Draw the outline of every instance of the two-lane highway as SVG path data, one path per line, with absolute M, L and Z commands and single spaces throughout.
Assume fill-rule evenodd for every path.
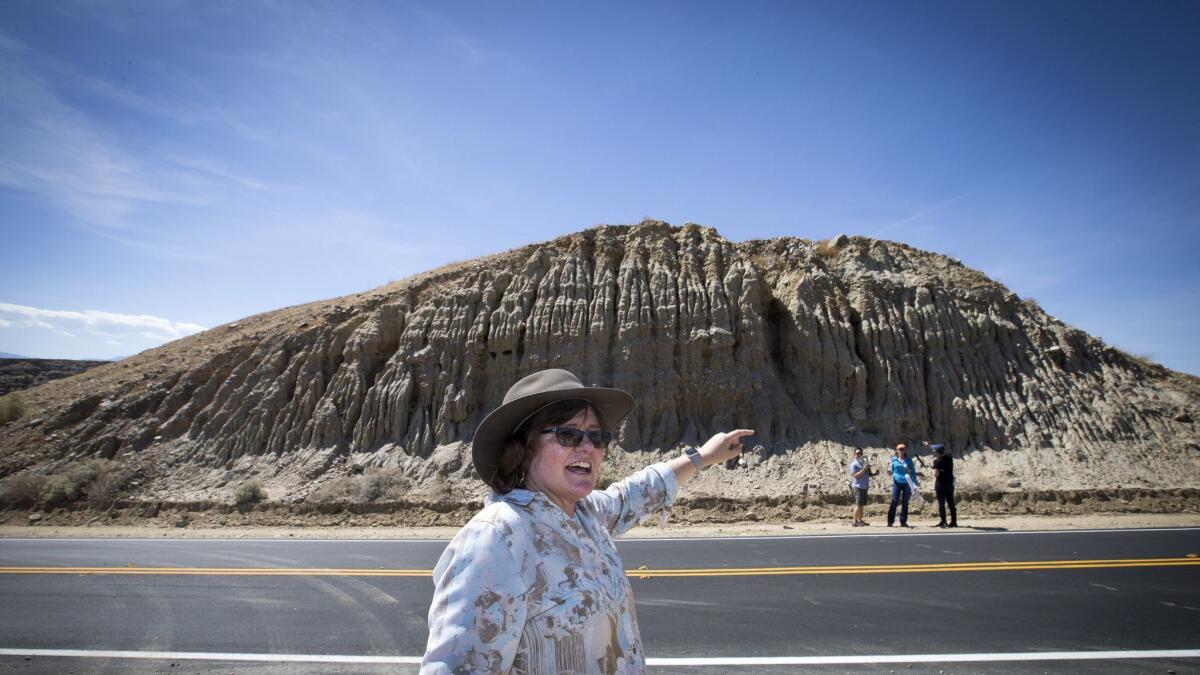
M 880 531 L 860 535 L 623 541 L 619 546 L 631 579 L 651 666 L 681 672 L 783 672 L 824 667 L 836 670 L 893 669 L 898 663 L 930 668 L 996 672 L 1042 672 L 1048 669 L 1122 672 L 1147 666 L 1200 669 L 1200 528 L 1030 533 Z M 176 667 L 171 670 L 358 672 L 370 668 L 411 670 L 424 648 L 426 614 L 432 591 L 430 572 L 446 541 L 212 540 L 0 540 L 0 662 L 27 672 L 121 672 Z

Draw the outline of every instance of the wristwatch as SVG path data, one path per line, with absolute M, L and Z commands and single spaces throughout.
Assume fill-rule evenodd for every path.
M 697 471 L 701 471 L 706 467 L 699 452 L 696 448 L 690 446 L 685 449 L 685 453 L 695 466 Z

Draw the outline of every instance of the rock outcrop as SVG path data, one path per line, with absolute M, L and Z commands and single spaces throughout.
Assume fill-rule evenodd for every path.
M 328 479 L 372 467 L 394 467 L 431 497 L 476 498 L 482 489 L 471 473 L 468 443 L 476 426 L 518 377 L 549 366 L 571 369 L 585 382 L 627 388 L 639 404 L 616 432 L 623 453 L 609 453 L 614 470 L 623 471 L 733 426 L 757 429 L 745 468 L 709 470 L 688 487 L 696 494 L 791 495 L 844 489 L 849 446 L 867 447 L 880 465 L 886 445 L 928 439 L 949 444 L 959 457 L 960 489 L 1003 489 L 1016 480 L 1027 489 L 1200 486 L 1197 379 L 1136 360 L 1067 325 L 955 260 L 895 243 L 848 236 L 818 243 L 792 238 L 733 243 L 706 227 L 648 221 L 636 226 L 606 226 L 433 271 L 365 293 L 249 317 L 24 393 L 28 412 L 0 430 L 0 477 L 92 457 L 115 458 L 139 468 L 146 496 L 206 499 L 237 476 L 258 476 L 276 499 L 300 499 Z

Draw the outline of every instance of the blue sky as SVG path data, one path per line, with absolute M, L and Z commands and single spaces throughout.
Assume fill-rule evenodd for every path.
M 711 225 L 732 241 L 782 236 L 818 239 L 845 232 L 889 239 L 960 258 L 1062 319 L 1118 347 L 1200 375 L 1200 38 L 1200 2 L 631 2 L 584 3 L 366 2 L 52 2 L 9 0 L 0 4 L 0 351 L 41 357 L 106 358 L 130 354 L 246 315 L 369 289 L 431 268 L 606 223 L 634 223 L 646 217 Z

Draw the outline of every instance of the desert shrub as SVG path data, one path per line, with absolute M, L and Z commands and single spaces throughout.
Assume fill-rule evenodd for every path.
M 824 257 L 834 257 L 840 250 L 833 239 L 827 239 L 819 242 L 816 249 L 818 254 Z
M 351 477 L 342 477 L 330 481 L 319 487 L 307 496 L 307 500 L 316 503 L 338 503 L 353 502 L 358 491 L 358 480 Z
M 41 495 L 41 501 L 48 504 L 60 504 L 84 500 L 110 500 L 117 496 L 130 478 L 130 473 L 117 462 L 103 459 L 95 459 L 69 466 L 60 473 L 48 476 Z
M 111 501 L 116 499 L 120 496 L 130 477 L 129 472 L 122 470 L 113 470 L 99 473 L 88 483 L 85 490 L 88 501 Z
M 390 500 L 404 497 L 407 493 L 408 481 L 399 469 L 373 469 L 360 476 L 338 478 L 322 486 L 309 495 L 308 500 L 318 503 L 332 503 L 336 502 L 353 503 L 370 503 L 381 499 Z
M 71 472 L 48 477 L 42 492 L 42 501 L 54 504 L 58 503 L 73 502 L 82 497 L 85 480 L 80 479 L 78 473 Z
M 46 483 L 46 477 L 41 475 L 23 474 L 8 479 L 0 488 L 0 505 L 8 507 L 28 507 L 39 503 Z
M 234 497 L 236 505 L 243 505 L 257 502 L 267 498 L 267 493 L 260 480 L 253 479 L 241 483 L 235 491 Z
M 0 398 L 0 424 L 7 424 L 20 418 L 24 412 L 24 403 L 21 397 L 16 393 L 10 393 Z
M 408 484 L 400 471 L 396 469 L 378 469 L 364 474 L 360 480 L 359 500 L 363 502 L 371 502 L 383 498 L 395 498 L 403 495 L 403 489 Z
M 1154 355 L 1142 353 L 1129 353 L 1128 355 L 1130 358 L 1143 366 L 1156 369 L 1162 366 L 1155 360 Z
M 119 497 L 132 476 L 129 470 L 117 462 L 103 459 L 96 459 L 67 466 L 58 473 L 48 475 L 26 474 L 10 478 L 0 490 L 0 503 L 10 506 L 23 507 L 44 504 L 49 505 L 70 503 L 83 500 L 94 501 L 109 501 Z

